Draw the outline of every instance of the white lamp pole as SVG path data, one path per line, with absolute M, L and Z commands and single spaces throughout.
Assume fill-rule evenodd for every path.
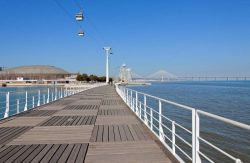
M 111 47 L 106 47 L 102 48 L 106 51 L 106 83 L 110 82 L 109 81 L 109 56 L 111 53 Z

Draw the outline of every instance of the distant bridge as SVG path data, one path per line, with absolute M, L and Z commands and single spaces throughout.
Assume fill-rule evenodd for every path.
M 175 78 L 157 78 L 159 79 L 155 78 L 133 78 L 133 80 L 137 80 L 152 81 L 163 81 L 161 82 L 168 81 L 250 81 L 250 77 L 177 77 Z
M 131 72 L 133 81 L 134 80 L 153 81 L 250 81 L 250 77 L 248 76 L 176 76 L 166 71 L 162 70 L 161 70 L 147 76 L 143 76 L 135 73 L 136 72 Z

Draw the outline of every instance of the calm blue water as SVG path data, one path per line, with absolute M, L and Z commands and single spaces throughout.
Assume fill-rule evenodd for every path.
M 40 90 L 40 101 L 42 105 L 43 103 L 43 96 L 45 96 L 45 101 L 47 100 L 48 94 L 48 88 L 50 89 L 50 102 L 52 99 L 52 93 L 53 91 L 53 96 L 55 96 L 55 89 L 57 88 L 58 91 L 61 90 L 60 87 L 36 87 L 31 86 L 29 87 L 0 87 L 0 119 L 3 118 L 5 110 L 6 94 L 8 92 L 10 92 L 10 115 L 16 114 L 17 112 L 17 99 L 19 99 L 19 109 L 21 113 L 24 109 L 25 103 L 25 92 L 26 90 L 28 94 L 27 105 L 28 109 L 31 108 L 32 108 L 33 102 L 33 95 L 34 97 L 34 103 L 36 107 L 38 100 L 38 90 Z
M 176 82 L 154 83 L 150 86 L 132 86 L 129 88 L 136 90 L 160 97 L 165 99 L 189 106 L 231 119 L 250 125 L 250 81 L 199 81 L 197 82 Z M 250 132 L 230 126 L 212 119 L 201 116 L 200 118 L 201 122 L 201 137 L 205 138 L 235 156 L 240 158 L 245 162 L 250 162 Z M 163 114 L 167 116 L 173 120 L 191 130 L 191 113 L 169 105 L 163 104 Z M 227 158 L 223 158 L 219 155 L 220 153 L 215 151 L 204 144 L 201 144 L 201 149 L 215 161 L 220 162 L 231 162 Z M 191 142 L 191 138 L 189 134 L 184 134 L 183 131 L 177 129 L 177 132 Z M 148 104 L 155 108 L 158 106 L 157 101 L 151 100 Z M 190 149 L 179 141 L 179 144 L 183 146 L 188 153 Z M 170 126 L 166 120 L 166 125 Z

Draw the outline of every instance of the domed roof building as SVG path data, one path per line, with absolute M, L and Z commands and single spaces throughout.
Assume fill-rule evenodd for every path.
M 23 80 L 49 80 L 62 79 L 70 76 L 70 73 L 60 68 L 52 66 L 40 65 L 34 65 L 30 66 L 22 66 L 13 68 L 9 68 L 2 71 L 0 71 L 0 80 L 16 80 L 19 78 L 23 78 Z

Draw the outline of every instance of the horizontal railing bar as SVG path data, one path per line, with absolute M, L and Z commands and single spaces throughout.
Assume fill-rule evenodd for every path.
M 213 161 L 200 151 L 198 151 L 198 153 L 211 163 L 216 163 Z
M 173 142 L 172 141 L 167 135 L 163 134 L 164 137 L 168 139 L 172 144 Z
M 170 120 L 172 119 L 165 117 L 167 116 L 161 115 L 163 118 L 171 122 L 172 124 L 173 120 Z
M 188 159 L 192 161 L 192 158 L 184 151 L 177 145 L 175 143 L 175 147 L 177 147 Z
M 172 130 L 168 127 L 164 125 L 166 124 L 162 124 L 161 122 L 161 124 L 164 128 L 168 130 L 172 133 Z
M 197 111 L 198 113 L 202 115 L 208 116 L 209 117 L 223 122 L 228 123 L 232 125 L 236 126 L 240 128 L 250 130 L 250 125 L 244 124 L 230 119 L 215 115 L 204 111 L 198 110 Z
M 175 133 L 173 134 L 185 143 L 190 147 L 192 148 L 192 145 L 188 142 L 182 138 L 182 137 Z
M 167 102 L 166 103 L 174 105 L 183 108 L 181 109 L 186 109 L 190 111 L 194 110 L 194 108 L 180 104 L 167 100 L 161 98 L 151 95 L 138 91 L 136 91 L 128 88 L 126 89 L 130 90 L 134 92 L 138 92 L 136 93 L 147 96 L 155 99 L 160 100 L 163 102 Z
M 175 122 L 176 125 L 189 133 L 192 134 L 192 132 L 179 124 Z
M 198 136 L 199 140 L 201 140 L 208 145 L 212 147 L 221 153 L 225 155 L 235 161 L 238 159 L 234 157 L 221 149 L 214 145 L 204 139 L 200 137 L 199 138 Z

